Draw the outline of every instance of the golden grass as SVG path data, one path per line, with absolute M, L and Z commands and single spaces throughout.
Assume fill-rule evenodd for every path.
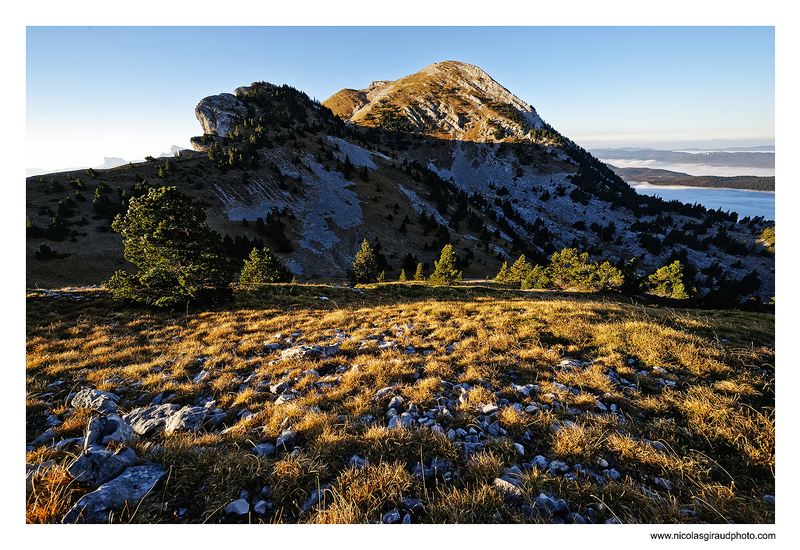
M 540 454 L 598 470 L 596 460 L 603 457 L 625 472 L 618 482 L 569 481 L 540 469 L 525 471 L 524 488 L 530 499 L 543 492 L 567 499 L 580 514 L 591 508 L 629 523 L 718 522 L 774 522 L 774 513 L 758 496 L 774 493 L 775 442 L 773 317 L 755 313 L 677 311 L 631 305 L 620 299 L 502 291 L 477 285 L 432 290 L 422 285 L 370 285 L 362 297 L 346 289 L 300 285 L 280 287 L 280 291 L 237 292 L 234 304 L 214 312 L 154 311 L 125 307 L 107 297 L 77 304 L 28 296 L 26 358 L 26 437 L 29 442 L 45 431 L 43 424 L 51 412 L 63 422 L 54 428 L 61 438 L 81 436 L 93 412 L 70 409 L 67 396 L 85 385 L 116 393 L 124 414 L 164 391 L 174 403 L 191 404 L 209 398 L 228 414 L 229 434 L 212 431 L 151 438 L 161 449 L 139 442 L 132 444 L 139 457 L 164 464 L 169 477 L 137 507 L 120 514 L 114 521 L 143 523 L 249 521 L 284 523 L 364 523 L 377 521 L 406 495 L 424 501 L 426 512 L 413 521 L 489 523 L 499 514 L 507 521 L 535 522 L 504 502 L 491 485 L 495 476 Z M 526 433 L 526 456 L 520 457 L 509 438 L 489 440 L 483 452 L 466 457 L 460 445 L 424 428 L 387 430 L 385 400 L 374 400 L 376 390 L 387 387 L 422 410 L 453 399 L 452 419 L 440 420 L 444 429 L 477 427 L 477 407 L 507 398 L 524 406 L 550 402 L 541 395 L 551 391 L 560 405 L 589 413 L 576 418 L 560 407 L 531 413 L 503 406 L 493 419 L 518 443 Z M 27 454 L 28 464 L 57 460 L 26 505 L 28 522 L 54 523 L 86 489 L 71 483 L 63 468 L 70 455 L 41 448 Z M 338 355 L 321 361 L 282 361 L 263 344 L 282 341 L 301 331 L 294 339 L 310 344 L 332 345 L 339 330 L 346 334 Z M 229 518 L 221 509 L 244 489 L 254 494 L 263 490 L 274 507 L 264 517 Z M 446 458 L 454 467 L 451 481 L 424 482 L 410 473 L 414 463 Z M 274 441 L 287 426 L 297 431 L 295 443 L 265 459 L 252 452 L 255 444 Z M 298 397 L 278 406 L 267 385 L 291 378 Z M 677 488 L 659 501 L 642 492 L 656 476 L 669 478 Z M 299 506 L 322 484 L 331 484 L 324 505 L 302 515 Z M 382 350 L 361 340 L 380 334 L 399 346 Z M 522 399 L 511 385 L 537 384 L 542 391 Z M 446 383 L 471 385 L 462 405 Z M 369 460 L 370 467 L 353 470 L 347 462 L 355 454 Z M 634 389 L 619 386 L 607 375 L 613 371 L 636 385 Z M 566 356 L 588 364 L 565 370 L 558 365 Z M 600 403 L 619 406 L 619 414 L 599 410 Z M 567 419 L 576 424 L 554 432 L 553 425 Z M 242 384 L 252 373 L 264 386 Z M 209 374 L 203 382 L 193 382 L 202 369 Z M 681 514 L 681 508 L 696 511 L 696 518 Z M 336 307 L 315 298 L 324 293 Z M 409 344 L 419 353 L 403 353 Z M 244 410 L 253 416 L 237 420 Z

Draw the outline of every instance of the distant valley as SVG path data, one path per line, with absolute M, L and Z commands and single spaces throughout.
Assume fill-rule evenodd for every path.
M 716 188 L 740 189 L 775 192 L 775 176 L 693 176 L 689 174 L 660 169 L 628 167 L 624 168 L 609 165 L 616 174 L 626 181 L 635 182 L 647 182 L 653 185 L 661 185 Z

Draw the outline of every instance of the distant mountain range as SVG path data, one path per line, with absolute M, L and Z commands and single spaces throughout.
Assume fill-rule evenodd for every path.
M 775 168 L 775 156 L 774 151 L 770 152 L 768 147 L 748 148 L 733 148 L 722 151 L 704 151 L 693 153 L 686 150 L 681 151 L 625 147 L 627 148 L 611 148 L 591 149 L 590 152 L 601 160 L 630 160 L 664 162 L 674 164 L 696 164 L 761 168 Z M 747 149 L 743 151 L 737 149 Z M 755 152 L 757 150 L 765 152 Z
M 130 163 L 139 163 L 144 162 L 144 159 L 134 160 L 127 160 L 117 157 L 104 157 L 104 162 L 99 165 L 90 167 L 96 169 L 110 169 Z M 36 168 L 26 168 L 26 176 L 33 176 L 80 170 L 84 170 L 90 168 L 89 166 L 81 166 L 77 167 L 54 169 L 49 170 Z M 161 153 L 158 158 L 171 157 L 186 149 L 176 145 L 172 145 L 169 153 Z

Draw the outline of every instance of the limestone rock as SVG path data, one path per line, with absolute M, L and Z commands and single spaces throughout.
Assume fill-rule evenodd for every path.
M 69 466 L 68 470 L 71 476 L 77 481 L 95 489 L 104 483 L 113 479 L 138 461 L 134 451 L 129 448 L 121 448 L 114 452 L 104 450 L 84 452 Z
M 238 123 L 240 123 L 247 114 L 247 109 L 242 102 L 237 99 L 233 94 L 227 93 L 223 93 L 217 95 L 209 96 L 200 101 L 195 109 L 195 115 L 202 127 L 205 134 L 215 134 L 221 136 L 225 136 L 228 131 L 233 131 Z
M 288 443 L 291 443 L 296 438 L 296 432 L 290 428 L 283 431 L 280 436 L 276 439 L 275 447 L 279 447 L 284 446 Z
M 119 397 L 111 393 L 88 388 L 84 388 L 74 396 L 71 402 L 72 406 L 78 408 L 85 408 L 95 410 L 105 414 L 115 413 L 117 410 L 117 404 Z
M 242 515 L 249 513 L 249 504 L 245 498 L 241 498 L 227 504 L 224 509 L 225 513 L 231 514 Z
M 281 351 L 280 361 L 291 360 L 309 360 L 324 359 L 336 355 L 339 351 L 339 344 L 328 346 L 308 346 L 304 345 L 294 346 Z
M 493 482 L 493 487 L 500 491 L 504 499 L 507 503 L 512 504 L 521 502 L 524 497 L 524 493 L 520 487 L 517 484 L 513 483 L 511 479 L 504 476 L 500 478 L 495 478 Z
M 84 448 L 88 449 L 94 445 L 105 445 L 112 441 L 115 442 L 128 443 L 134 438 L 134 432 L 131 426 L 126 423 L 117 413 L 105 416 L 95 417 L 88 422 L 84 443 Z
M 174 404 L 162 404 L 151 407 L 134 409 L 131 413 L 127 414 L 123 418 L 131 427 L 137 435 L 147 436 L 164 431 L 168 418 L 178 409 L 178 405 Z
M 195 407 L 185 406 L 171 415 L 166 422 L 164 431 L 168 435 L 178 431 L 188 431 L 195 432 L 199 430 L 203 423 L 207 415 L 207 409 L 204 407 Z
M 67 513 L 61 521 L 65 524 L 82 523 L 107 523 L 111 513 L 126 506 L 130 509 L 134 509 L 142 498 L 147 495 L 166 473 L 165 469 L 160 464 L 152 463 L 146 463 L 142 465 L 130 467 L 123 471 L 121 475 L 102 485 L 96 490 L 83 496 Z
M 32 449 L 43 445 L 47 445 L 52 443 L 59 438 L 58 433 L 52 429 L 48 429 L 42 434 L 31 442 L 29 446 Z

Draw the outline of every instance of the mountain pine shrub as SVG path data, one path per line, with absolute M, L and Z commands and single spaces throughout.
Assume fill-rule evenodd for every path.
M 374 251 L 366 239 L 362 243 L 360 251 L 357 253 L 353 264 L 353 268 L 347 272 L 351 284 L 367 284 L 376 282 L 379 273 L 378 270 L 377 260 Z
M 694 289 L 687 287 L 685 268 L 682 262 L 676 260 L 670 264 L 661 268 L 651 275 L 644 281 L 643 286 L 645 290 L 659 296 L 677 299 L 689 299 L 694 293 Z
M 435 268 L 434 272 L 429 279 L 429 284 L 433 286 L 441 286 L 450 285 L 457 281 L 462 280 L 462 273 L 456 269 L 457 259 L 457 255 L 450 244 L 444 246 L 441 253 L 440 260 L 435 263 Z
M 570 289 L 591 292 L 603 290 L 617 289 L 622 285 L 623 281 L 622 273 L 608 262 L 600 264 L 590 261 L 588 253 L 579 254 L 576 248 L 567 248 L 553 254 L 548 269 L 548 275 L 552 280 L 552 285 L 559 289 L 566 290 Z
M 208 227 L 204 207 L 174 187 L 164 187 L 150 190 L 145 196 L 131 199 L 126 215 L 118 214 L 111 227 L 123 236 L 125 248 L 124 256 L 140 269 L 135 275 L 118 270 L 106 284 L 116 299 L 129 299 L 149 305 L 167 307 L 187 303 L 209 304 L 228 299 L 231 294 L 230 285 L 234 272 L 220 245 L 220 236 Z
M 244 265 L 239 278 L 239 283 L 246 284 L 286 283 L 291 282 L 293 275 L 270 250 L 265 248 L 258 249 L 254 247 L 251 251 L 248 258 L 244 260 Z

